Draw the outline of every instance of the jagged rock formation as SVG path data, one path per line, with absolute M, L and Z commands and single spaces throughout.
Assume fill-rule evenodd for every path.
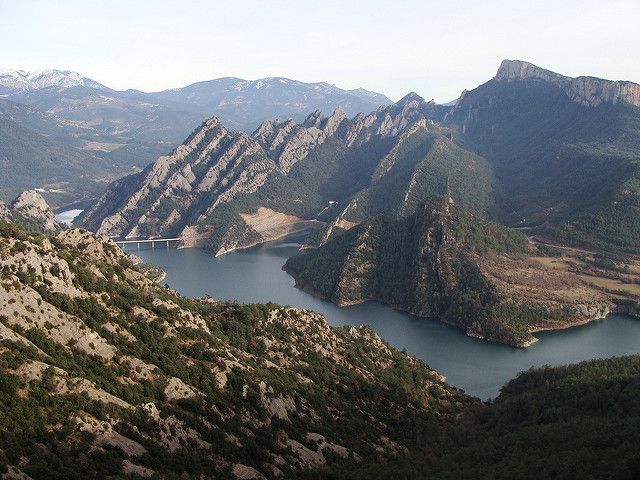
M 422 434 L 409 437 L 402 425 L 431 425 L 423 432 L 433 440 L 445 433 L 465 404 L 475 402 L 444 383 L 442 376 L 417 360 L 393 350 L 368 327 L 330 328 L 320 314 L 276 305 L 246 305 L 184 298 L 145 277 L 112 241 L 104 241 L 84 230 L 67 230 L 51 238 L 30 234 L 12 224 L 0 222 L 0 465 L 3 474 L 10 468 L 34 478 L 82 478 L 100 478 L 125 475 L 232 479 L 294 477 L 307 469 L 330 475 L 389 460 L 416 447 Z
M 62 224 L 57 220 L 54 213 L 41 195 L 32 189 L 21 193 L 11 204 L 8 209 L 4 203 L 0 202 L 0 220 L 12 221 L 20 224 L 27 228 L 42 232 L 54 232 L 63 228 Z
M 292 120 L 263 122 L 252 135 L 230 131 L 216 118 L 209 119 L 169 156 L 162 157 L 140 174 L 127 178 L 112 185 L 97 203 L 82 215 L 81 224 L 99 233 L 112 236 L 142 236 L 181 235 L 191 244 L 203 245 L 218 254 L 274 238 L 264 231 L 285 233 L 315 220 L 333 222 L 324 235 L 327 239 L 338 229 L 355 224 L 382 209 L 410 213 L 417 203 L 431 194 L 445 194 L 448 190 L 459 201 L 481 210 L 489 203 L 490 175 L 488 166 L 483 159 L 456 146 L 427 117 L 434 105 L 412 93 L 395 104 L 348 120 L 345 111 L 339 108 L 327 118 L 317 109 L 301 125 Z M 275 222 L 258 232 L 249 221 L 261 208 Z
M 572 100 L 582 105 L 589 106 L 597 106 L 604 103 L 614 104 L 624 102 L 636 106 L 640 106 L 640 85 L 626 81 L 612 81 L 586 76 L 574 78 L 564 76 L 541 68 L 527 62 L 516 60 L 504 60 L 494 78 L 498 81 L 506 81 L 536 79 L 553 84 L 563 89 Z
M 375 300 L 422 317 L 436 317 L 465 329 L 469 335 L 519 346 L 528 346 L 536 340 L 531 333 L 541 329 L 563 328 L 606 316 L 614 308 L 616 295 L 610 295 L 590 284 L 574 272 L 556 271 L 531 258 L 534 249 L 523 235 L 487 221 L 456 206 L 450 198 L 432 198 L 413 214 L 400 220 L 377 218 L 363 223 L 319 248 L 289 259 L 283 268 L 296 278 L 298 286 L 343 305 Z
M 452 107 L 437 105 L 411 93 L 395 104 L 349 119 L 340 108 L 327 118 L 316 110 L 301 125 L 292 120 L 263 122 L 252 135 L 229 131 L 216 120 L 207 121 L 183 146 L 142 173 L 113 185 L 96 205 L 85 213 L 84 225 L 103 234 L 130 236 L 183 235 L 189 245 L 200 245 L 218 254 L 274 238 L 269 232 L 295 231 L 314 218 L 328 225 L 307 240 L 307 246 L 322 245 L 333 236 L 377 214 L 409 215 L 430 195 L 451 195 L 459 205 L 487 214 L 509 225 L 543 227 L 541 234 L 574 243 L 585 243 L 602 248 L 640 249 L 637 235 L 632 234 L 640 224 L 637 184 L 640 140 L 640 109 L 635 105 L 633 84 L 586 78 L 570 79 L 523 62 L 504 61 L 494 79 L 462 95 Z M 246 222 L 262 208 L 275 223 L 259 232 Z

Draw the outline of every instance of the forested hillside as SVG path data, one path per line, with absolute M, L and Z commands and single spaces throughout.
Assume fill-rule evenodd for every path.
M 463 146 L 484 156 L 491 163 L 501 189 L 497 190 L 494 214 L 498 219 L 510 225 L 542 226 L 542 232 L 562 241 L 598 247 L 637 250 L 640 227 L 639 177 L 640 159 L 640 102 L 633 103 L 632 97 L 623 97 L 624 88 L 640 90 L 640 86 L 626 82 L 614 82 L 586 77 L 570 79 L 523 62 L 505 61 L 494 79 L 463 95 L 443 122 L 457 130 L 456 137 Z
M 349 475 L 332 477 L 353 480 L 375 477 L 381 479 L 477 479 L 496 480 L 553 478 L 558 479 L 608 479 L 631 480 L 640 477 L 640 355 L 591 361 L 569 366 L 532 369 L 523 373 L 504 387 L 500 396 L 491 404 L 468 408 L 453 433 L 451 442 L 441 448 L 429 448 L 426 454 L 411 455 L 388 464 Z
M 252 305 L 184 298 L 146 278 L 118 247 L 81 230 L 67 230 L 51 238 L 25 231 L 16 225 L 0 221 L 0 473 L 23 473 L 34 479 L 141 477 L 179 478 L 183 476 L 228 479 L 295 477 L 306 469 L 331 474 L 387 460 L 419 447 L 422 437 L 444 438 L 462 407 L 476 401 L 444 383 L 442 376 L 415 359 L 394 350 L 367 327 L 330 328 L 320 314 L 271 304 Z
M 636 312 L 638 294 L 623 296 L 599 287 L 580 272 L 587 271 L 592 275 L 612 276 L 612 272 L 590 271 L 577 262 L 565 269 L 560 261 L 550 266 L 544 249 L 539 250 L 521 233 L 497 224 L 454 204 L 450 197 L 432 197 L 417 208 L 415 213 L 401 218 L 378 217 L 367 221 L 332 239 L 323 246 L 309 250 L 287 260 L 283 268 L 294 276 L 298 286 L 341 305 L 375 300 L 422 317 L 435 317 L 464 329 L 469 335 L 519 346 L 527 346 L 536 341 L 532 333 L 541 329 L 557 329 L 599 318 L 624 305 Z

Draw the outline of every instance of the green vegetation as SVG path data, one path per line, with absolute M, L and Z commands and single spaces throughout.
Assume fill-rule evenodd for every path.
M 440 445 L 429 444 L 427 452 L 414 454 L 385 465 L 335 477 L 351 480 L 370 478 L 389 479 L 497 479 L 608 479 L 631 480 L 640 477 L 640 355 L 591 361 L 572 366 L 531 369 L 507 384 L 498 398 L 490 404 L 472 406 L 452 432 L 451 443 Z
M 463 146 L 478 153 L 490 161 L 498 182 L 494 214 L 500 220 L 508 224 L 545 225 L 547 235 L 564 242 L 600 248 L 637 251 L 640 228 L 639 174 L 640 158 L 640 108 L 625 104 L 603 104 L 593 107 L 582 106 L 570 99 L 561 89 L 543 81 L 528 80 L 515 82 L 490 81 L 465 95 L 464 100 L 445 121 L 450 125 L 465 132 L 458 135 Z
M 418 361 L 390 348 L 367 327 L 331 329 L 317 314 L 268 304 L 248 305 L 182 297 L 142 277 L 119 250 L 102 243 L 103 254 L 97 254 L 98 240 L 65 243 L 65 233 L 49 239 L 0 221 L 0 287 L 8 292 L 35 291 L 41 296 L 36 308 L 55 308 L 46 321 L 38 323 L 35 310 L 25 318 L 0 315 L 0 324 L 16 337 L 0 340 L 0 473 L 16 468 L 35 479 L 123 478 L 124 461 L 153 470 L 156 478 L 230 477 L 235 463 L 253 467 L 268 478 L 275 478 L 271 459 L 281 456 L 280 468 L 285 479 L 434 479 L 587 478 L 634 479 L 640 472 L 640 356 L 594 361 L 567 367 L 532 369 L 507 384 L 496 401 L 484 404 L 443 383 L 437 373 Z M 491 247 L 504 252 L 522 252 L 521 236 L 498 226 L 475 227 L 478 217 L 459 211 L 442 199 L 432 199 L 416 216 L 402 220 L 407 228 L 420 228 L 438 218 L 447 228 L 430 232 L 454 244 L 453 225 L 442 213 L 447 210 L 461 222 L 455 231 L 482 252 Z M 451 301 L 451 309 L 486 300 L 489 293 L 472 263 L 458 262 L 461 295 Z M 105 341 L 115 349 L 114 356 L 102 356 L 80 345 L 81 336 L 65 344 L 57 334 L 63 314 L 89 328 L 96 342 Z M 54 256 L 63 263 L 52 263 L 42 270 L 12 260 L 29 251 Z M 72 284 L 84 293 L 73 297 L 56 290 L 48 275 L 63 280 L 66 265 L 73 274 Z M 302 465 L 291 444 L 322 453 L 325 465 Z M 321 446 L 322 442 L 308 436 L 311 431 L 348 450 L 346 457 Z M 115 434 L 143 450 L 137 454 L 105 441 Z M 168 386 L 178 380 L 195 392 L 176 396 Z M 368 226 L 371 236 L 400 228 L 374 230 L 389 220 L 378 219 Z M 505 318 L 515 314 L 509 305 L 501 305 Z M 343 241 L 355 232 L 354 228 L 332 241 Z M 24 374 L 35 369 L 41 372 L 30 379 Z M 380 242 L 391 250 L 399 244 Z M 162 437 L 176 443 L 171 449 Z M 114 433 L 105 438 L 102 428 Z M 81 431 L 80 425 L 95 425 Z
M 339 304 L 345 304 L 374 299 L 420 316 L 437 317 L 465 328 L 471 334 L 516 345 L 526 343 L 530 338 L 529 328 L 550 313 L 545 310 L 505 301 L 499 297 L 495 289 L 486 279 L 478 265 L 477 257 L 487 253 L 500 254 L 524 254 L 528 252 L 528 239 L 523 235 L 449 203 L 448 198 L 434 197 L 418 208 L 415 214 L 398 220 L 378 217 L 335 237 L 324 246 L 289 259 L 284 268 L 296 277 L 298 283 Z M 558 319 L 570 316 L 571 312 L 554 312 Z
M 124 459 L 154 470 L 160 478 L 207 475 L 228 479 L 234 463 L 248 465 L 271 477 L 269 464 L 274 455 L 286 459 L 279 467 L 287 478 L 296 478 L 300 465 L 286 439 L 316 450 L 319 443 L 306 437 L 311 431 L 352 452 L 345 458 L 328 450 L 323 453 L 329 470 L 358 466 L 355 455 L 368 464 L 381 455 L 374 448 L 383 436 L 406 448 L 416 448 L 423 437 L 440 438 L 451 426 L 454 412 L 474 400 L 445 385 L 430 368 L 384 345 L 370 329 L 330 329 L 319 316 L 270 304 L 246 305 L 182 297 L 143 278 L 120 251 L 102 243 L 105 254 L 96 256 L 98 240 L 64 243 L 65 233 L 51 238 L 53 253 L 44 237 L 0 221 L 1 287 L 9 292 L 34 291 L 41 296 L 34 308 L 25 302 L 26 309 L 54 308 L 47 320 L 33 323 L 27 318 L 3 316 L 0 321 L 23 341 L 0 341 L 0 468 L 16 467 L 33 478 L 102 478 L 120 474 Z M 103 442 L 100 430 L 80 432 L 79 426 L 88 421 L 101 423 L 145 448 L 140 456 Z M 41 270 L 12 260 L 22 252 L 35 250 L 39 255 L 53 254 L 64 264 Z M 84 294 L 75 297 L 57 290 L 47 275 L 63 280 L 66 264 L 73 275 L 72 284 Z M 62 342 L 57 333 L 73 323 L 65 315 L 89 329 L 81 336 Z M 170 438 L 184 437 L 185 428 L 193 432 L 173 450 L 162 443 L 159 432 L 166 431 Z M 195 391 L 175 397 L 168 386 L 177 380 Z M 33 380 L 25 380 L 23 374 L 36 366 L 33 362 L 44 362 L 42 373 Z M 154 420 L 142 406 L 152 403 L 161 411 L 161 420 Z M 97 354 L 103 341 L 117 351 L 112 357 Z M 270 402 L 287 404 L 285 414 L 274 414 Z M 97 350 L 81 341 L 91 331 Z M 118 401 L 96 400 L 95 390 Z M 327 345 L 329 354 L 318 352 L 318 344 Z M 286 368 L 277 367 L 276 362 L 284 361 Z M 408 426 L 420 425 L 419 433 Z M 389 418 L 390 409 L 399 413 Z

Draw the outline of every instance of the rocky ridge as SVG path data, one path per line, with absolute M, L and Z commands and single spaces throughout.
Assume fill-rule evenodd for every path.
M 486 162 L 446 142 L 441 130 L 426 118 L 433 105 L 412 93 L 393 105 L 349 119 L 341 107 L 328 117 L 316 109 L 300 125 L 291 119 L 265 121 L 250 135 L 229 130 L 216 118 L 209 119 L 169 156 L 161 157 L 143 172 L 113 184 L 96 204 L 85 212 L 80 221 L 83 226 L 109 236 L 145 236 L 182 235 L 188 245 L 204 246 L 219 254 L 274 238 L 255 230 L 246 220 L 262 208 L 273 212 L 270 230 L 285 231 L 287 223 L 277 223 L 278 219 L 292 219 L 296 225 L 315 220 L 346 226 L 355 224 L 368 216 L 382 201 L 387 189 L 407 188 L 398 202 L 404 211 L 410 211 L 419 199 L 430 194 L 446 192 L 447 182 L 442 176 L 469 176 L 469 182 L 461 180 L 453 185 L 452 192 L 458 196 L 458 185 L 472 184 L 469 189 L 483 192 L 489 173 Z M 425 192 L 419 187 L 435 174 L 437 179 Z M 481 199 L 474 202 L 481 209 L 486 200 Z M 443 156 L 453 157 L 453 161 L 447 165 Z M 330 236 L 334 230 L 330 226 L 324 237 Z M 467 202 L 462 193 L 459 201 Z
M 516 60 L 503 60 L 494 79 L 498 81 L 507 81 L 536 79 L 551 83 L 563 89 L 572 100 L 584 106 L 597 106 L 604 103 L 610 103 L 614 104 L 624 102 L 636 106 L 640 106 L 640 85 L 626 81 L 613 81 L 587 76 L 573 78 L 561 75 L 551 71 L 540 68 L 528 62 Z

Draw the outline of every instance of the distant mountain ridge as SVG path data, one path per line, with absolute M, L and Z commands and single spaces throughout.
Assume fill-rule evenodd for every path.
M 555 84 L 564 90 L 571 99 L 584 106 L 595 106 L 605 103 L 617 103 L 624 102 L 636 106 L 640 106 L 640 85 L 627 81 L 612 81 L 589 76 L 582 76 L 574 78 L 564 76 L 536 66 L 528 62 L 516 60 L 504 60 L 501 65 L 494 79 L 498 81 L 504 81 L 536 79 Z
M 48 111 L 63 121 L 80 124 L 110 135 L 135 135 L 154 140 L 162 139 L 175 142 L 183 138 L 205 117 L 216 115 L 231 126 L 249 131 L 254 129 L 262 120 L 277 116 L 301 120 L 312 110 L 316 108 L 328 113 L 340 106 L 351 115 L 368 111 L 381 105 L 393 103 L 386 96 L 360 88 L 347 91 L 326 82 L 307 83 L 282 77 L 271 77 L 255 80 L 227 77 L 198 82 L 183 87 L 154 92 L 145 92 L 133 89 L 118 92 L 74 71 L 49 69 L 35 72 L 19 70 L 0 70 L 0 93 L 9 99 Z M 130 109 L 131 121 L 123 113 L 122 109 Z M 165 115 L 174 115 L 173 123 Z
M 0 121 L 11 121 L 11 131 L 20 131 L 14 139 L 4 134 L 0 146 L 0 162 L 4 157 L 13 170 L 11 175 L 0 180 L 0 198 L 10 199 L 23 189 L 48 188 L 49 183 L 59 183 L 57 189 L 66 193 L 47 198 L 58 206 L 85 200 L 101 188 L 100 183 L 143 167 L 178 144 L 206 118 L 216 115 L 232 128 L 251 132 L 264 120 L 276 117 L 301 121 L 313 110 L 318 109 L 328 114 L 340 106 L 350 115 L 372 110 L 392 102 L 383 95 L 361 89 L 344 90 L 327 83 L 308 83 L 282 78 L 269 78 L 253 81 L 236 78 L 226 78 L 196 83 L 186 87 L 149 93 L 134 90 L 116 91 L 75 72 L 63 70 L 47 70 L 39 72 L 4 71 L 0 75 L 0 117 Z M 32 168 L 33 159 L 39 159 L 43 165 L 54 163 L 56 168 L 49 170 Z M 65 178 L 59 178 L 57 166 L 65 173 L 65 165 L 69 166 Z M 87 171 L 78 173 L 74 167 L 81 162 Z M 44 177 L 45 172 L 55 180 Z
M 35 71 L 0 69 L 0 92 L 15 90 L 36 90 L 44 88 L 56 87 L 64 89 L 77 86 L 81 86 L 99 89 L 108 89 L 105 86 L 74 71 L 68 70 L 47 69 Z

